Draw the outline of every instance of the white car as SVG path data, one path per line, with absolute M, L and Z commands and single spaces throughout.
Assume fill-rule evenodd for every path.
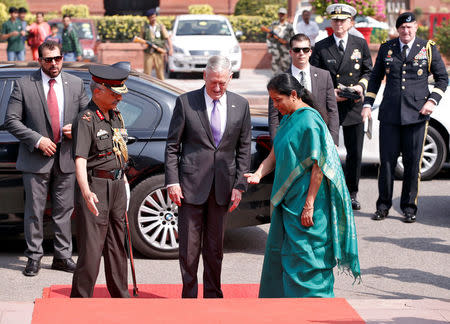
M 450 162 L 449 148 L 450 120 L 450 85 L 439 104 L 435 109 L 431 116 L 424 148 L 421 170 L 421 180 L 430 180 L 441 170 L 445 162 Z M 379 164 L 379 133 L 378 108 L 382 100 L 385 84 L 382 84 L 378 92 L 374 105 L 374 109 L 372 112 L 372 138 L 365 137 L 362 158 L 362 163 L 374 163 Z M 342 128 L 340 134 L 340 141 L 338 151 L 340 155 L 341 159 L 345 160 L 346 152 L 343 139 Z M 402 177 L 403 173 L 402 157 L 399 157 L 396 170 L 396 177 Z
M 232 64 L 232 69 L 235 78 L 239 78 L 242 59 L 242 53 L 235 34 L 229 21 L 226 17 L 218 15 L 178 15 L 175 20 L 172 32 L 173 55 L 169 56 L 168 61 L 168 67 L 169 77 L 174 77 L 181 72 L 203 72 L 209 57 L 215 55 L 222 55 L 228 57 Z

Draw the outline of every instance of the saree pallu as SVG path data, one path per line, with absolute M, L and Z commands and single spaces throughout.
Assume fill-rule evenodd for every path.
M 358 257 L 356 233 L 350 196 L 346 184 L 338 154 L 328 129 L 317 111 L 309 107 L 304 107 L 283 118 L 278 129 L 274 142 L 274 151 L 276 159 L 275 175 L 271 198 L 271 224 L 267 241 L 260 286 L 259 297 L 264 298 L 289 297 L 334 297 L 333 289 L 334 283 L 333 269 L 336 265 L 352 274 L 355 279 L 360 278 L 360 270 Z M 314 203 L 313 227 L 305 227 L 301 225 L 301 215 L 309 187 L 312 167 L 316 161 L 324 176 Z

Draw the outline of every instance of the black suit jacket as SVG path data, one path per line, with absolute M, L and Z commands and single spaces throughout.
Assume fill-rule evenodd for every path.
M 327 118 L 327 125 L 334 142 L 337 146 L 339 143 L 339 119 L 338 110 L 331 77 L 328 71 L 310 65 L 311 83 L 311 89 L 317 108 L 321 114 L 326 114 Z M 277 128 L 282 117 L 281 113 L 273 106 L 273 101 L 269 98 L 268 118 L 269 128 L 272 140 L 275 138 Z M 292 73 L 291 68 L 285 73 Z
M 344 56 L 340 55 L 333 35 L 322 40 L 315 45 L 310 61 L 312 65 L 329 71 L 332 78 L 335 89 L 339 83 L 345 86 L 353 86 L 359 84 L 366 90 L 372 67 L 372 62 L 367 42 L 363 39 L 349 34 Z M 338 103 L 339 118 L 341 125 L 346 126 L 362 123 L 362 118 L 361 114 L 363 103 L 362 101 L 355 103 L 354 100 L 349 99 Z
M 448 75 L 445 66 L 437 49 L 434 43 L 430 43 L 429 47 L 431 51 L 431 57 L 430 71 L 428 70 L 429 58 L 426 53 L 427 47 L 427 41 L 416 37 L 416 38 L 404 63 L 401 54 L 400 44 L 398 38 L 389 41 L 381 45 L 377 57 L 374 68 L 371 75 L 366 96 L 364 103 L 372 105 L 374 101 L 382 80 L 386 75 L 386 85 L 378 117 L 381 122 L 400 125 L 414 124 L 428 120 L 430 116 L 420 114 L 419 111 L 428 99 L 434 99 L 438 104 L 447 88 L 448 82 Z M 428 87 L 428 78 L 431 73 L 434 76 L 435 83 L 431 94 Z
M 251 155 L 251 125 L 249 105 L 246 99 L 234 93 L 227 91 L 227 117 L 225 130 L 219 146 L 215 147 L 207 112 L 203 88 L 180 95 L 177 99 L 169 129 L 166 148 L 165 177 L 166 185 L 180 183 L 185 203 L 200 205 L 207 201 L 214 179 L 216 200 L 219 205 L 225 205 L 229 204 L 233 188 L 245 191 L 248 186 L 243 174 L 249 171 Z

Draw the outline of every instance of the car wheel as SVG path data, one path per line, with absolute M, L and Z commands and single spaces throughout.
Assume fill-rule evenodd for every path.
M 233 74 L 233 78 L 238 79 L 240 78 L 240 71 L 235 72 Z
M 172 202 L 164 185 L 164 175 L 157 175 L 147 179 L 139 184 L 132 190 L 129 213 L 129 220 L 133 247 L 145 256 L 153 258 L 176 258 L 178 255 L 178 206 Z
M 444 140 L 440 134 L 437 130 L 430 126 L 429 125 L 425 142 L 425 143 L 421 168 L 421 180 L 431 180 L 441 169 L 446 158 L 447 154 L 447 148 Z M 399 157 L 396 169 L 394 174 L 399 178 L 403 178 L 404 167 L 402 162 L 402 158 Z

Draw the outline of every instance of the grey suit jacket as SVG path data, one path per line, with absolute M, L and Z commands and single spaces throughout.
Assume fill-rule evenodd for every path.
M 41 70 L 39 69 L 31 74 L 18 79 L 15 83 L 9 102 L 5 119 L 5 128 L 20 141 L 19 150 L 16 167 L 20 171 L 35 173 L 49 173 L 53 165 L 56 156 L 49 157 L 45 156 L 40 149 L 35 148 L 36 143 L 42 136 L 47 137 L 53 140 L 50 115 L 48 110 L 47 103 L 42 83 Z M 87 106 L 89 99 L 86 94 L 83 82 L 80 78 L 64 72 L 61 73 L 63 86 L 64 98 L 64 125 L 72 123 L 79 112 Z M 62 173 L 70 173 L 75 172 L 75 166 L 72 154 L 72 140 L 63 135 L 60 151 L 59 162 Z
M 198 205 L 203 204 L 208 198 L 214 179 L 216 200 L 219 205 L 225 205 L 229 204 L 233 188 L 245 191 L 248 186 L 243 174 L 249 171 L 251 155 L 251 123 L 249 105 L 247 100 L 237 94 L 227 91 L 227 115 L 226 126 L 220 145 L 216 148 L 214 142 L 207 113 L 203 88 L 180 95 L 177 99 L 169 129 L 166 148 L 165 175 L 166 185 L 180 183 L 185 202 Z
M 328 118 L 328 128 L 335 144 L 339 145 L 339 117 L 337 104 L 332 80 L 329 72 L 325 70 L 310 65 L 311 83 L 312 92 L 314 100 L 317 105 L 318 110 L 322 111 L 326 111 Z M 273 140 L 276 134 L 276 131 L 282 116 L 274 106 L 272 100 L 269 99 L 268 121 L 270 134 Z M 292 73 L 291 68 L 285 73 Z

